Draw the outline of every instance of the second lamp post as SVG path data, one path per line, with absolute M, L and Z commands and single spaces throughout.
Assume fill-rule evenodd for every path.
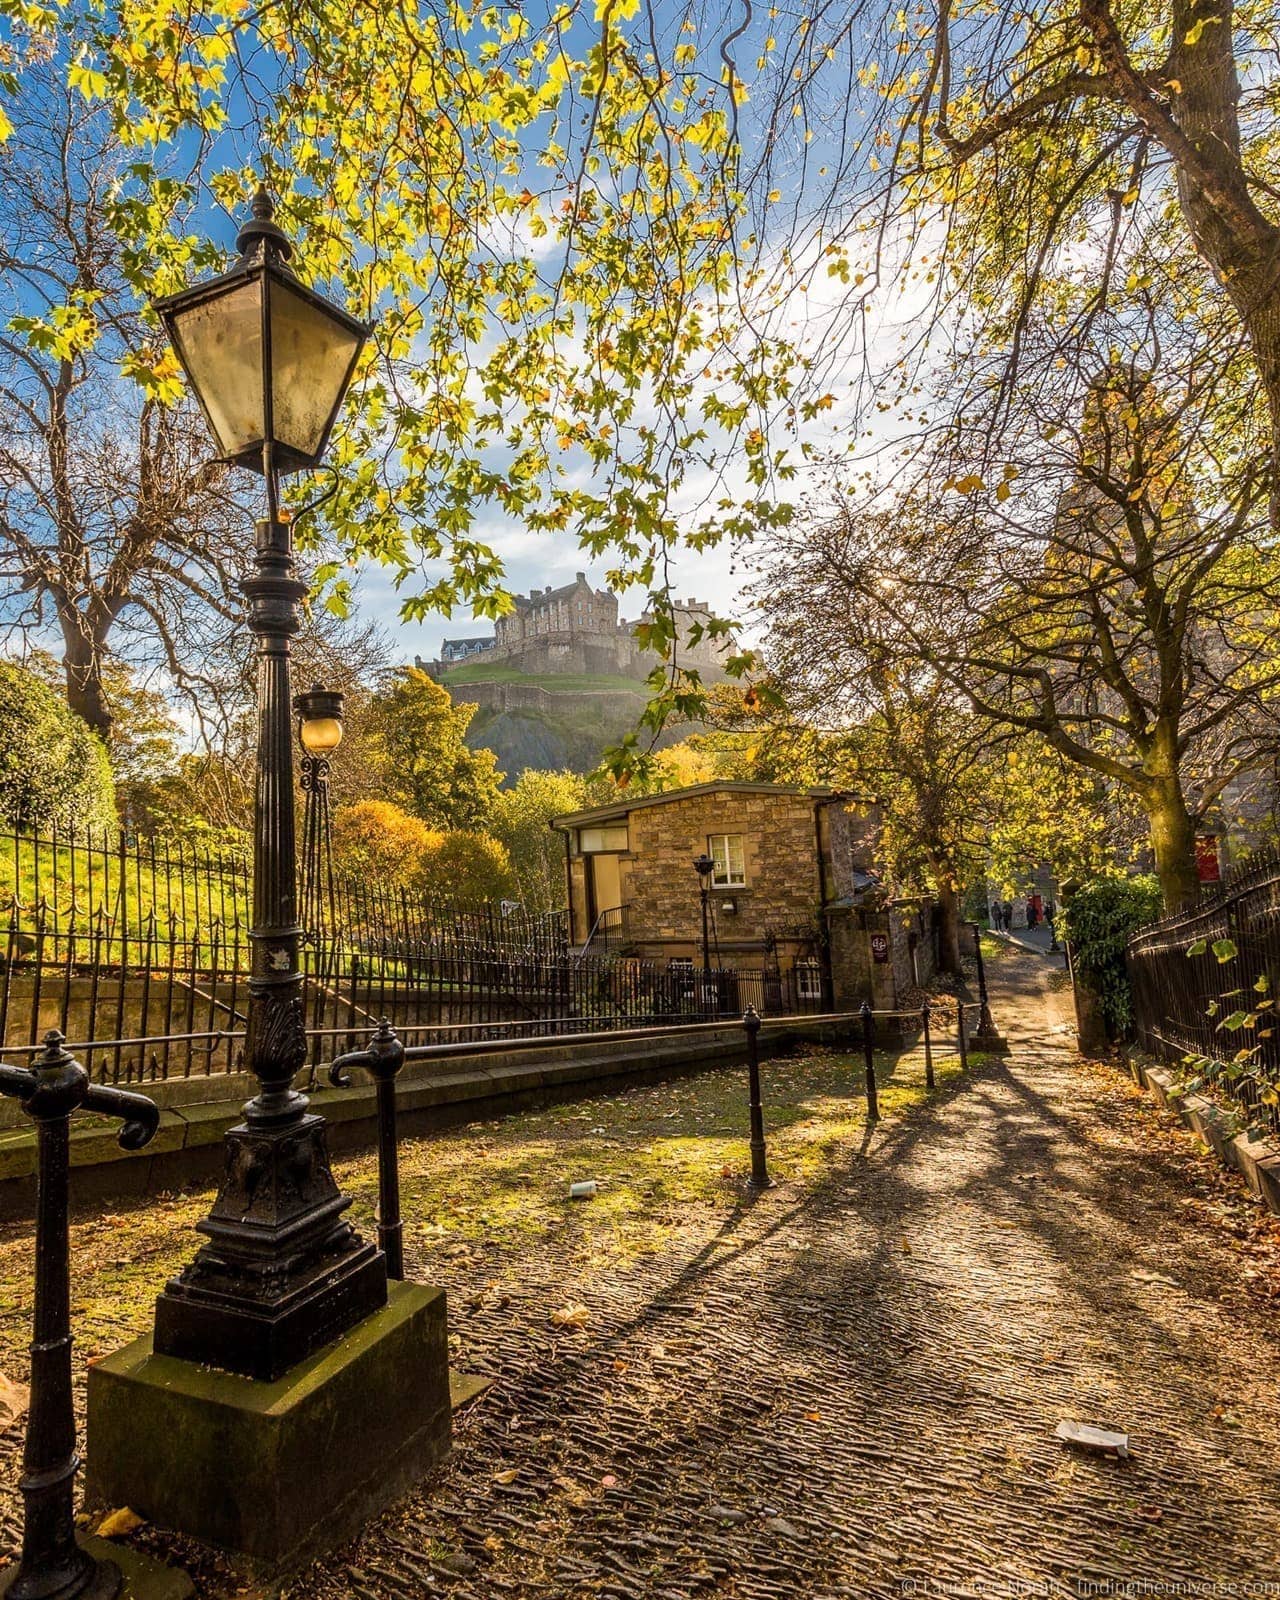
M 699 881 L 701 920 L 701 944 L 702 964 L 700 990 L 701 1009 L 704 1014 L 716 1009 L 712 1001 L 712 981 L 710 961 L 709 923 L 709 900 L 715 865 L 712 856 L 704 852 L 694 859 L 693 866 Z

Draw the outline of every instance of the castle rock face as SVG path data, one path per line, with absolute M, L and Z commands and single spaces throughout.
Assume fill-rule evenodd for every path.
M 620 620 L 617 597 L 605 589 L 593 590 L 584 573 L 578 573 L 573 583 L 557 588 L 548 587 L 516 598 L 514 610 L 496 621 L 494 635 L 444 640 L 439 661 L 419 664 L 435 677 L 464 662 L 508 666 L 533 675 L 619 676 L 641 680 L 660 662 L 656 652 L 640 646 L 631 623 Z M 706 681 L 723 676 L 723 659 L 734 648 L 726 639 L 690 638 L 694 626 L 709 622 L 713 614 L 706 604 L 692 598 L 674 604 L 679 640 L 675 659 L 680 666 L 697 670 Z

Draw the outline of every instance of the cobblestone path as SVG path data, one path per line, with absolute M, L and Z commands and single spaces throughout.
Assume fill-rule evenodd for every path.
M 1280 1327 L 1273 1309 L 1242 1296 L 1229 1241 L 1189 1213 L 1185 1168 L 1144 1151 L 1098 1108 L 1090 1074 L 1075 1063 L 1058 963 L 1013 951 L 991 963 L 994 1010 L 1014 1044 L 1011 1058 L 981 1064 L 965 1082 L 850 1146 L 818 1188 L 776 1190 L 696 1236 L 596 1278 L 544 1251 L 498 1269 L 481 1295 L 452 1297 L 460 1365 L 498 1380 L 491 1394 L 459 1418 L 455 1456 L 434 1480 L 288 1589 L 296 1597 L 605 1597 L 610 1600 L 995 1594 L 1178 1593 L 1280 1593 Z M 1070 1453 L 1052 1435 L 1061 1417 L 1126 1429 L 1134 1456 L 1127 1463 Z M 579 1331 L 552 1328 L 547 1308 L 579 1300 L 591 1315 Z

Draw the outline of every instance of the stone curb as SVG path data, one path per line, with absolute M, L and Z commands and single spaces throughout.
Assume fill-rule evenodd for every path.
M 1159 1103 L 1176 1113 L 1180 1118 L 1223 1163 L 1239 1172 L 1253 1191 L 1274 1214 L 1280 1215 L 1280 1152 L 1272 1142 L 1264 1139 L 1249 1140 L 1244 1135 L 1231 1133 L 1228 1119 L 1221 1109 L 1199 1093 L 1179 1094 L 1171 1070 L 1131 1054 L 1128 1058 L 1129 1071 L 1138 1084 L 1152 1093 Z

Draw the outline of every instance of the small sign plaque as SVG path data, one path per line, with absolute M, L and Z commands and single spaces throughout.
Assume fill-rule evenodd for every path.
M 1218 839 L 1216 835 L 1201 835 L 1196 838 L 1195 846 L 1197 869 L 1199 881 L 1206 883 L 1217 883 L 1221 881 L 1221 867 L 1219 854 Z
M 873 960 L 876 964 L 886 964 L 889 960 L 889 938 L 886 933 L 873 933 L 869 936 Z

